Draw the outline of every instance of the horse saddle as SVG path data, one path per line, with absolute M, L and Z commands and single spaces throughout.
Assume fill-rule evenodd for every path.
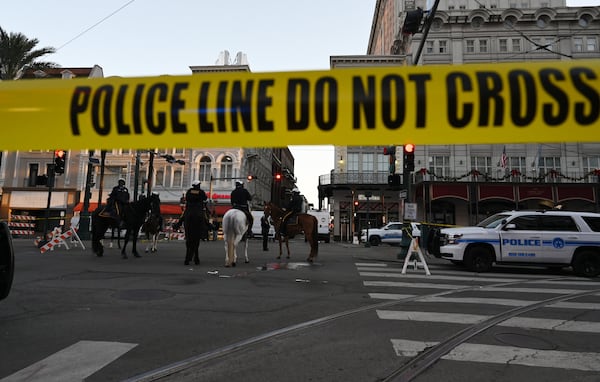
M 292 217 L 288 218 L 286 225 L 297 225 L 298 223 L 298 215 L 293 215 Z

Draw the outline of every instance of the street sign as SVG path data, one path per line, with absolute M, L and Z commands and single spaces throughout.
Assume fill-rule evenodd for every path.
M 417 216 L 417 203 L 405 203 L 404 206 L 404 219 L 407 220 L 416 220 Z
M 399 193 L 399 198 L 402 199 L 406 199 L 407 197 L 407 190 L 401 190 Z

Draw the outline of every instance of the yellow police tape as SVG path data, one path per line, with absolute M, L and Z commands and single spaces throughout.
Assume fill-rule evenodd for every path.
M 180 76 L 59 80 L 25 80 L 0 82 L 0 120 L 2 124 L 0 150 L 53 149 L 59 147 L 74 149 L 96 148 L 191 147 L 280 147 L 290 145 L 334 144 L 341 145 L 436 144 L 559 142 L 597 142 L 600 136 L 600 60 L 525 63 L 398 67 L 351 68 L 322 71 L 268 73 L 234 73 L 228 72 Z

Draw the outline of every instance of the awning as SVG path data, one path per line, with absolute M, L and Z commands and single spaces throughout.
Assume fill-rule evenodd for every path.
M 488 199 L 503 199 L 511 201 L 515 201 L 514 193 L 514 189 L 513 185 L 478 185 L 478 200 L 482 201 Z
M 209 209 L 211 212 L 211 214 L 218 216 L 223 216 L 228 210 L 232 208 L 232 206 L 230 205 L 212 205 L 214 206 L 210 206 Z
M 466 200 L 469 200 L 468 185 L 456 184 L 435 184 L 431 186 L 431 200 L 442 198 L 458 198 Z
M 540 199 L 553 200 L 552 186 L 539 186 L 523 185 L 519 185 L 518 190 L 519 200 L 521 201 L 531 199 Z
M 162 203 L 160 207 L 161 214 L 166 215 L 181 215 L 182 210 L 179 204 L 166 204 Z M 89 202 L 89 212 L 95 211 L 99 204 L 95 202 Z M 83 203 L 81 202 L 74 207 L 73 211 L 77 212 L 81 212 L 83 209 Z
M 560 202 L 571 199 L 581 199 L 586 200 L 594 203 L 596 199 L 593 187 L 587 186 L 557 186 L 557 201 Z

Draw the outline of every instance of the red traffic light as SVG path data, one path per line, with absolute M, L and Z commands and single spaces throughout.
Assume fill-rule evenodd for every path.
M 280 181 L 282 179 L 282 175 L 280 173 L 276 173 L 274 176 L 274 178 L 276 181 Z
M 250 181 L 256 178 L 252 175 L 248 175 L 247 178 L 248 181 Z
M 60 159 L 64 158 L 65 154 L 65 151 L 63 150 L 55 150 L 55 157 L 58 158 L 62 158 Z
M 354 201 L 354 206 L 358 206 L 359 205 L 359 201 L 357 200 Z
M 415 147 L 415 145 L 409 143 L 404 145 L 404 152 L 409 153 L 414 153 Z

